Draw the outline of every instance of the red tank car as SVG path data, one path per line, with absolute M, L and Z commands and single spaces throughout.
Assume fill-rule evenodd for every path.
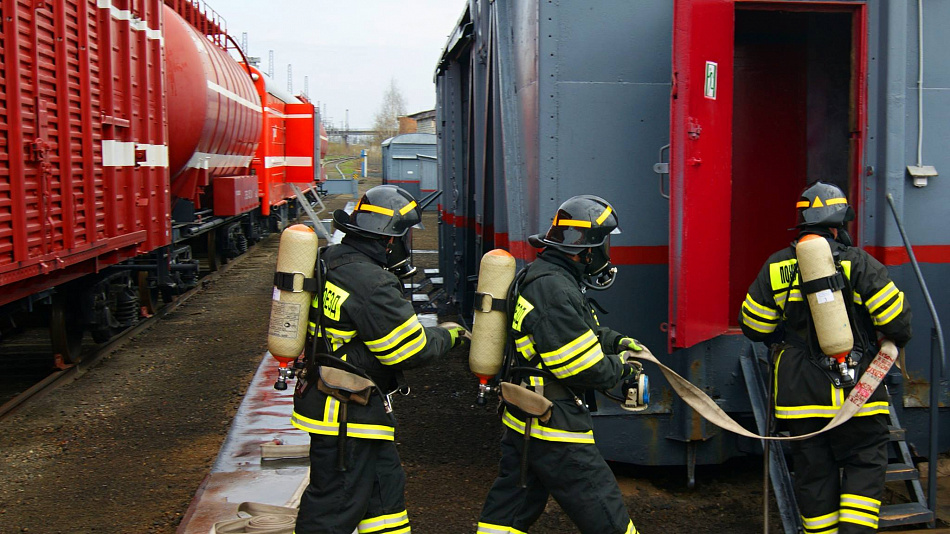
M 258 71 L 232 58 L 225 46 L 230 40 L 222 17 L 195 0 L 63 0 L 54 3 L 0 0 L 0 263 L 0 316 L 39 313 L 49 321 L 54 350 L 67 360 L 77 360 L 84 329 L 100 341 L 133 324 L 159 294 L 167 297 L 194 284 L 200 268 L 213 270 L 224 257 L 235 256 L 269 230 L 279 229 L 296 214 L 297 200 L 287 183 L 296 183 L 312 196 L 320 176 L 326 138 L 313 104 L 274 89 Z

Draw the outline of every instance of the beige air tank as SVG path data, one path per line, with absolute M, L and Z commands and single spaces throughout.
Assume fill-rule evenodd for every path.
M 508 315 L 505 311 L 490 309 L 491 303 L 487 297 L 476 295 L 472 339 L 469 357 L 470 369 L 484 384 L 499 372 L 503 361 L 508 324 Z M 490 295 L 495 299 L 506 299 L 509 287 L 515 276 L 515 258 L 503 249 L 494 249 L 484 254 L 481 261 L 476 289 L 477 293 Z
M 840 361 L 851 352 L 853 345 L 853 336 L 845 303 L 841 291 L 825 289 L 806 296 L 821 349 L 825 355 L 834 357 Z M 802 236 L 796 247 L 796 254 L 802 281 L 806 282 L 834 275 L 836 271 L 830 246 L 825 238 L 814 234 Z
M 294 292 L 274 288 L 271 314 L 268 335 L 268 350 L 278 361 L 282 368 L 295 359 L 302 353 L 306 339 L 310 304 L 313 294 L 302 290 L 304 279 L 313 277 L 318 251 L 318 239 L 316 234 L 310 227 L 297 223 L 285 229 L 280 238 L 276 271 L 286 273 L 295 273 L 293 284 Z

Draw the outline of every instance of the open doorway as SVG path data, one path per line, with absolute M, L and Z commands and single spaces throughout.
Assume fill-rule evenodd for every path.
M 855 205 L 863 120 L 863 13 L 860 8 L 814 3 L 798 4 L 736 3 L 734 41 L 730 290 L 730 323 L 734 328 L 745 292 L 768 255 L 795 239 L 795 204 L 803 187 L 817 180 L 835 183 L 847 193 Z

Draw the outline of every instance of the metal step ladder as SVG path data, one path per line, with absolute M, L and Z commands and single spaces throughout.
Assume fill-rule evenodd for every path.
M 889 422 L 890 446 L 896 460 L 889 463 L 886 476 L 886 482 L 904 481 L 910 498 L 912 502 L 882 506 L 879 517 L 879 528 L 926 523 L 932 525 L 935 519 L 934 512 L 927 507 L 927 500 L 920 481 L 920 474 L 913 462 L 906 440 L 906 431 L 900 424 L 892 402 L 889 408 Z
M 915 466 L 906 442 L 906 430 L 900 425 L 893 403 L 889 405 L 889 444 L 896 460 L 889 462 L 885 482 L 905 481 L 911 502 L 882 506 L 879 515 L 879 528 L 927 523 L 931 528 L 935 520 L 934 512 L 928 509 L 918 470 Z M 793 489 L 792 477 L 780 444 L 774 443 L 770 448 L 769 468 L 771 482 L 785 533 L 789 534 L 802 532 L 801 520 Z M 759 433 L 764 435 L 769 400 L 765 381 L 768 368 L 768 355 L 761 356 L 756 353 L 756 344 L 750 344 L 749 349 L 740 354 L 740 362 Z

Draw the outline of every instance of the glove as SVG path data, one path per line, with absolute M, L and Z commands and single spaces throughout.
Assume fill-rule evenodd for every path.
M 622 337 L 617 343 L 618 352 L 628 350 L 639 352 L 646 348 L 637 340 L 633 338 L 627 337 Z
M 471 340 L 471 333 L 459 324 L 452 322 L 447 322 L 436 325 L 446 330 L 449 332 L 451 339 L 451 349 L 461 345 L 462 345 Z

